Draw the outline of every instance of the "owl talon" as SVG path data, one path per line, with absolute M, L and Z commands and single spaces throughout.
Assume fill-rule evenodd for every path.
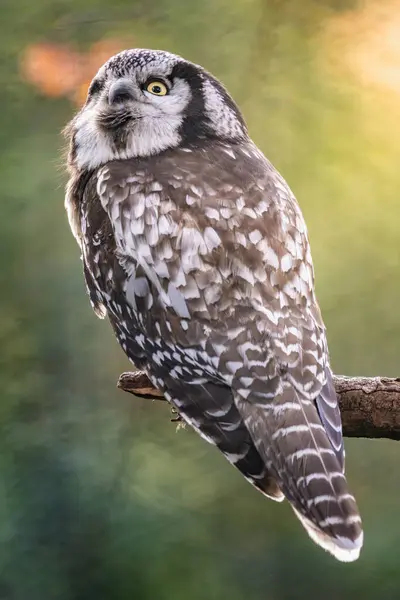
M 183 420 L 181 416 L 175 408 L 171 408 L 171 412 L 173 416 L 174 415 L 171 419 L 171 422 L 175 422 L 178 423 L 183 422 Z

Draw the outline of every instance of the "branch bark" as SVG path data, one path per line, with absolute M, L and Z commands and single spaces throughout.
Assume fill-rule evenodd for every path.
M 386 438 L 394 440 L 400 440 L 400 379 L 378 377 L 372 378 L 335 376 L 334 381 L 339 400 L 342 417 L 344 435 L 348 437 L 381 438 Z M 140 371 L 123 373 L 119 378 L 117 386 L 124 391 L 131 393 L 140 398 L 164 400 L 162 393 L 153 387 L 146 374 Z

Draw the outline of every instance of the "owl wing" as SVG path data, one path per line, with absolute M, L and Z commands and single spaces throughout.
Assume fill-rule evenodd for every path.
M 79 242 L 81 247 L 85 280 L 88 293 L 92 307 L 97 315 L 102 318 L 107 314 L 120 344 L 137 368 L 147 370 L 152 358 L 138 342 L 137 333 L 141 326 L 136 321 L 130 306 L 131 296 L 127 302 L 126 289 L 127 275 L 129 271 L 129 250 L 120 244 L 117 252 L 116 241 L 110 219 L 101 206 L 97 192 L 98 180 L 95 175 L 84 182 L 74 194 L 79 196 L 74 203 L 81 208 L 76 216 Z M 220 383 L 210 383 L 187 388 L 185 382 L 169 377 L 172 365 L 167 365 L 164 377 L 169 391 L 185 399 L 186 410 L 181 410 L 187 420 L 206 440 L 215 444 L 232 464 L 258 489 L 270 498 L 279 501 L 283 499 L 283 495 L 256 449 L 235 405 L 232 393 L 229 387 Z M 118 178 L 119 188 L 127 180 Z M 136 297 L 135 304 L 140 303 L 143 298 Z M 163 330 L 164 337 L 169 332 Z M 126 206 L 123 217 L 127 215 Z M 136 271 L 141 272 L 140 266 Z
M 97 187 L 102 205 L 109 215 L 121 257 L 138 261 L 145 277 L 134 283 L 135 295 L 151 297 L 154 306 L 146 332 L 152 334 L 151 327 L 167 324 L 165 332 L 172 342 L 189 347 L 200 343 L 219 377 L 233 389 L 236 405 L 258 451 L 312 538 L 342 560 L 354 560 L 358 555 L 362 537 L 357 507 L 348 491 L 343 472 L 343 448 L 340 415 L 331 378 L 324 327 L 314 293 L 314 276 L 306 229 L 299 207 L 285 182 L 255 147 L 250 145 L 239 147 L 221 146 L 213 150 L 177 151 L 169 157 L 155 158 L 151 165 L 109 165 L 100 172 Z
M 147 356 L 133 335 L 126 331 L 124 324 L 132 320 L 132 314 L 125 302 L 115 302 L 116 298 L 123 296 L 122 287 L 125 276 L 125 272 L 120 264 L 116 251 L 115 241 L 110 220 L 100 205 L 96 189 L 97 179 L 94 174 L 75 190 L 75 205 L 80 207 L 75 218 L 78 224 L 78 239 L 82 254 L 84 278 L 91 305 L 95 313 L 99 318 L 103 318 L 107 315 L 117 338 L 120 344 L 125 351 L 129 348 L 129 357 L 138 369 L 144 369 L 147 363 Z

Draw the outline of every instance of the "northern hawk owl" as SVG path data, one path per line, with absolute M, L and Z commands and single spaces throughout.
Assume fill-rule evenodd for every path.
M 87 289 L 96 314 L 109 319 L 121 346 L 135 366 L 146 371 L 154 385 L 194 430 L 220 450 L 259 491 L 278 502 L 286 497 L 312 539 L 343 562 L 357 559 L 364 539 L 359 513 L 344 476 L 344 453 L 340 413 L 331 374 L 325 330 L 314 291 L 314 275 L 305 221 L 289 186 L 250 138 L 242 114 L 223 85 L 203 68 L 180 57 L 163 51 L 137 49 L 123 51 L 106 62 L 91 82 L 86 103 L 65 129 L 69 142 L 69 179 L 65 201 L 71 228 L 81 250 Z

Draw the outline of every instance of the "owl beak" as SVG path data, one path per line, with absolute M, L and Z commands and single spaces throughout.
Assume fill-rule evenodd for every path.
M 129 101 L 135 100 L 134 87 L 130 81 L 124 79 L 114 82 L 111 86 L 108 93 L 108 103 L 111 105 L 122 104 Z

